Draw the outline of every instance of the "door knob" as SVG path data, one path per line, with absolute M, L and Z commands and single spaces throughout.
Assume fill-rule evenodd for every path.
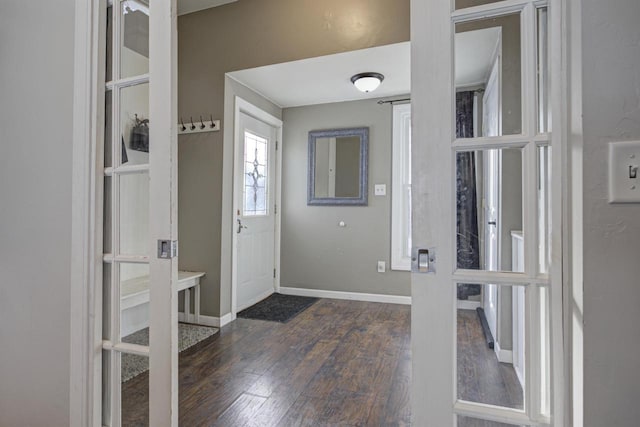
M 497 222 L 495 221 L 489 221 L 488 224 L 489 225 L 497 226 Z
M 240 234 L 242 230 L 242 229 L 246 229 L 248 228 L 247 226 L 242 224 L 241 219 L 237 219 L 238 226 L 237 233 Z

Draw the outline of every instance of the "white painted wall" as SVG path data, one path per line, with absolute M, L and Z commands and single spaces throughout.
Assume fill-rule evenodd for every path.
M 73 64 L 74 38 L 74 0 L 44 1 L 1 0 L 0 10 L 0 343 L 0 426 L 69 426 L 71 207 Z
M 599 0 L 582 0 L 582 7 L 584 162 L 584 269 L 584 425 L 589 427 L 604 426 L 636 426 L 640 417 L 640 406 L 637 401 L 640 384 L 640 262 L 640 205 L 608 205 L 607 200 L 607 143 L 612 140 L 640 139 L 640 2 L 636 0 L 603 1 Z

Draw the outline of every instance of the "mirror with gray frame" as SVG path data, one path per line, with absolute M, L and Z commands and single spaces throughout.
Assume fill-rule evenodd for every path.
M 308 205 L 368 205 L 368 147 L 369 127 L 358 128 L 319 130 L 309 132 L 308 165 Z

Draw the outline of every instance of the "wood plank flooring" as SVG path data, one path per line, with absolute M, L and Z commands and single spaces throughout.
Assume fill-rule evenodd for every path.
M 482 328 L 475 310 L 458 310 L 457 316 L 458 322 L 457 326 L 458 336 L 457 342 L 458 348 L 457 358 L 458 374 L 458 394 L 459 398 L 470 401 L 509 407 L 517 409 L 523 409 L 523 391 L 512 364 L 499 363 L 493 349 L 488 348 L 485 341 Z
M 225 327 L 217 334 L 180 354 L 179 369 L 179 417 L 181 426 L 267 427 L 276 426 L 410 426 L 410 306 L 322 299 L 286 324 L 254 320 L 238 319 Z M 143 374 L 124 384 L 122 389 L 123 425 L 129 426 L 148 425 L 148 374 Z
M 255 320 L 239 319 L 222 328 L 220 332 L 180 354 L 179 369 L 179 426 L 265 427 L 314 426 L 409 426 L 411 365 L 410 352 L 410 306 L 322 299 L 286 324 Z M 481 401 L 472 395 L 484 396 L 488 392 L 483 384 L 492 382 L 491 377 L 478 380 L 478 376 L 494 376 L 502 370 L 491 351 L 479 351 L 484 342 L 474 329 L 473 320 L 463 314 L 458 323 L 459 339 L 469 341 L 461 346 L 471 353 L 458 361 L 470 366 L 461 367 L 465 379 L 460 385 L 470 400 Z M 148 422 L 148 374 L 144 373 L 122 385 L 123 426 L 146 426 Z M 498 390 L 499 399 L 511 398 L 506 390 Z M 491 363 L 496 366 L 484 372 Z M 478 425 L 470 421 L 465 426 Z

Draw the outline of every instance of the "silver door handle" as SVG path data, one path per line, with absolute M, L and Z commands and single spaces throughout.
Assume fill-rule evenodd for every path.
M 497 222 L 495 221 L 490 221 L 486 224 L 490 225 L 497 226 Z
M 241 220 L 239 219 L 237 219 L 238 225 L 237 233 L 240 234 L 242 230 L 243 229 L 247 229 L 248 227 L 242 224 Z

